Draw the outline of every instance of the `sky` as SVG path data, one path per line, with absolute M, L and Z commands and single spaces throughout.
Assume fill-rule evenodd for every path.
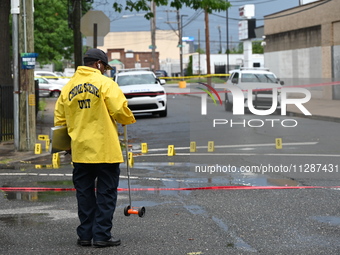
M 221 44 L 223 52 L 226 46 L 227 22 L 229 31 L 229 44 L 231 48 L 237 46 L 239 42 L 238 35 L 239 7 L 248 4 L 253 4 L 255 8 L 256 27 L 263 25 L 263 20 L 264 16 L 299 6 L 300 0 L 230 0 L 232 6 L 228 11 L 228 23 L 226 17 L 226 12 L 214 12 L 209 15 L 210 45 L 211 53 L 217 53 Z M 93 4 L 94 9 L 103 11 L 111 20 L 110 32 L 135 31 L 150 31 L 150 22 L 144 18 L 144 13 L 130 12 L 126 11 L 122 13 L 115 13 L 112 7 L 113 0 L 95 0 Z M 187 8 L 180 9 L 180 15 L 188 15 L 182 17 L 183 25 L 183 36 L 190 36 L 195 38 L 195 43 L 198 44 L 199 38 L 202 46 L 205 41 L 205 30 L 204 13 L 201 11 L 197 11 Z M 175 9 L 168 7 L 158 7 L 156 17 L 156 29 L 165 30 L 177 29 L 176 16 Z M 199 33 L 200 37 L 198 38 Z

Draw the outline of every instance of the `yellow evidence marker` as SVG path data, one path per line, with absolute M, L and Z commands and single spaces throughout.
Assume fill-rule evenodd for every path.
M 190 152 L 196 152 L 197 150 L 196 146 L 196 142 L 195 141 L 191 141 L 193 142 L 190 142 Z
M 36 143 L 35 146 L 35 154 L 41 154 L 42 152 L 41 144 L 40 143 Z
M 128 152 L 128 162 L 127 162 L 129 165 L 129 167 L 133 167 L 134 163 L 133 154 L 132 152 Z
M 282 149 L 282 138 L 276 138 L 275 141 L 276 149 Z
M 144 153 L 148 153 L 148 147 L 147 143 L 141 143 L 141 152 Z
M 214 152 L 215 148 L 214 147 L 214 141 L 209 141 L 208 144 L 208 152 Z
M 60 166 L 60 157 L 59 153 L 53 153 L 52 160 L 53 169 L 54 168 L 59 168 Z
M 174 145 L 169 145 L 168 148 L 168 156 L 172 156 L 176 155 Z
M 45 147 L 46 151 L 49 151 L 50 142 L 49 135 L 38 135 L 38 140 L 45 141 Z

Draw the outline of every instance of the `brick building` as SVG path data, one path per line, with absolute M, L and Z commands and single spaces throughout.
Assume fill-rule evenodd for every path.
M 265 46 L 264 61 L 266 65 L 289 85 L 313 84 L 340 80 L 340 17 L 337 10 L 340 10 L 340 0 L 320 0 L 314 2 L 265 16 L 264 26 Z M 320 87 L 311 88 L 312 96 L 327 99 L 340 99 L 340 90 L 339 86 L 324 86 Z

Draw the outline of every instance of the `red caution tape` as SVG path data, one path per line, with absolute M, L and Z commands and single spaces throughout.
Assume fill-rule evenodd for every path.
M 205 190 L 261 190 L 284 189 L 340 189 L 340 186 L 211 186 L 207 187 L 198 187 L 176 188 L 135 188 L 129 189 L 132 191 L 182 191 Z M 33 192 L 54 191 L 75 191 L 75 188 L 56 188 L 34 187 L 0 187 L 0 190 L 16 192 L 20 191 L 25 192 Z M 128 191 L 128 188 L 118 188 L 118 191 Z

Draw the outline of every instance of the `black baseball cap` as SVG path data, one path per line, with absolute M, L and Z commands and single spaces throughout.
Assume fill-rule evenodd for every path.
M 108 59 L 106 54 L 105 52 L 101 50 L 96 48 L 91 48 L 93 49 L 89 49 L 84 55 L 84 59 L 87 58 L 89 58 L 97 60 L 101 60 L 104 64 L 106 68 L 106 69 L 110 70 L 114 69 L 108 64 Z

